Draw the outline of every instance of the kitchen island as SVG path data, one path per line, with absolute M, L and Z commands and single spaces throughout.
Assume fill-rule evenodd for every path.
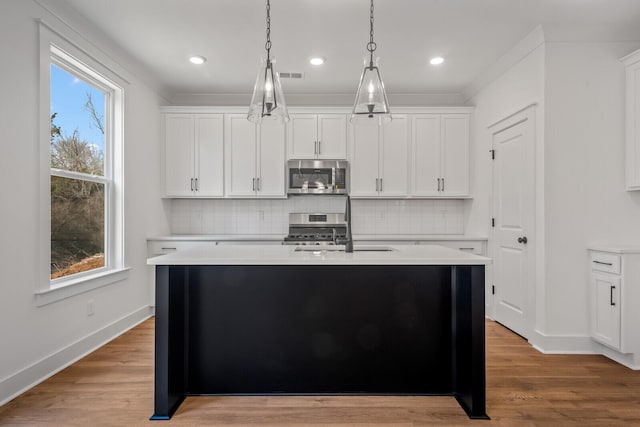
M 490 259 L 440 246 L 356 247 L 354 253 L 345 253 L 340 246 L 247 246 L 202 247 L 152 258 L 147 263 L 156 266 L 155 397 L 153 420 L 169 419 L 187 395 L 305 394 L 430 395 L 454 396 L 470 418 L 487 419 L 485 401 L 484 270 Z

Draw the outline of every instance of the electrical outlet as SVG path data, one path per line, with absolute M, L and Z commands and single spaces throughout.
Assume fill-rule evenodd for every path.
M 92 316 L 95 314 L 94 301 L 95 300 L 89 300 L 87 306 L 87 316 Z

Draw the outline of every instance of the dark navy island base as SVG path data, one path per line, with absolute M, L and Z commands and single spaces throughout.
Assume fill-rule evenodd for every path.
M 169 419 L 188 395 L 447 395 L 455 397 L 470 419 L 488 419 L 485 410 L 485 362 L 484 265 L 245 265 L 157 265 L 156 269 L 155 404 L 153 420 Z

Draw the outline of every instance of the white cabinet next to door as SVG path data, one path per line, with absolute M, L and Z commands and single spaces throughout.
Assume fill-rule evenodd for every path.
M 290 120 L 287 125 L 287 133 L 288 159 L 346 159 L 347 151 L 347 114 L 290 114 Z
M 165 113 L 164 118 L 164 167 L 165 195 L 171 197 L 223 197 L 223 114 L 184 114 Z
M 406 197 L 408 193 L 408 145 L 409 119 L 407 115 L 395 114 L 391 123 L 379 127 L 377 120 L 364 121 L 356 124 L 351 124 L 352 143 L 350 147 L 350 165 L 351 183 L 350 194 L 354 197 L 366 198 L 379 197 Z
M 640 49 L 621 59 L 626 67 L 626 154 L 626 188 L 628 191 L 635 190 L 640 190 Z
M 469 197 L 469 114 L 417 114 L 412 117 L 412 183 L 411 196 L 418 197 Z
M 640 322 L 640 266 L 640 247 L 631 248 L 627 247 L 618 248 L 594 247 L 590 251 L 590 332 L 593 339 L 614 349 L 621 353 L 640 353 L 640 335 L 637 330 L 637 326 Z
M 245 114 L 225 114 L 225 193 L 227 197 L 272 197 L 276 198 L 285 197 L 285 125 L 265 121 L 260 125 L 256 125 L 248 121 Z

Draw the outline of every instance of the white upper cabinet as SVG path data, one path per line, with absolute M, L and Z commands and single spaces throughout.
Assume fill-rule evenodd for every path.
M 223 114 L 203 114 L 165 113 L 164 118 L 164 171 L 165 195 L 169 197 L 223 197 Z
M 417 114 L 412 117 L 412 183 L 411 196 L 418 197 L 469 197 L 469 114 Z
M 285 197 L 285 128 L 283 124 L 265 122 L 258 126 L 248 121 L 245 114 L 225 114 L 225 160 L 226 166 L 225 193 L 227 197 L 253 197 L 278 198 Z
M 640 50 L 639 50 L 621 59 L 626 67 L 626 154 L 626 189 L 629 191 L 640 190 Z
M 387 197 L 402 198 L 408 196 L 408 148 L 409 120 L 407 115 L 394 115 L 392 122 L 383 126 L 379 126 L 376 120 L 367 121 L 351 124 L 352 142 L 350 156 L 351 182 L 350 194 L 354 197 L 367 198 Z
M 347 154 L 347 114 L 290 114 L 290 120 L 287 125 L 287 135 L 288 159 L 345 159 Z

